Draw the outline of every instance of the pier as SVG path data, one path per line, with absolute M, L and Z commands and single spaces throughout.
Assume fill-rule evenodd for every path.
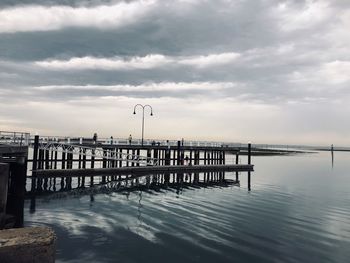
M 29 228 L 23 228 L 23 211 L 25 198 L 30 198 L 30 211 L 34 212 L 36 208 L 36 195 L 59 195 L 63 192 L 84 194 L 93 191 L 107 192 L 134 191 L 174 191 L 178 194 L 184 189 L 197 189 L 205 187 L 219 187 L 240 186 L 239 172 L 248 172 L 248 187 L 250 191 L 250 174 L 253 169 L 251 162 L 251 144 L 244 148 L 227 145 L 190 143 L 185 145 L 183 141 L 171 142 L 167 141 L 137 144 L 113 141 L 93 141 L 82 138 L 74 139 L 66 138 L 62 139 L 36 136 L 32 137 L 28 133 L 10 132 L 0 132 L 0 227 L 1 235 L 8 237 L 8 244 L 17 239 L 15 246 L 9 245 L 0 246 L 0 258 L 12 260 L 18 249 L 28 248 L 27 254 L 34 257 L 34 251 L 41 251 L 39 257 L 47 258 L 48 262 L 53 262 L 55 236 L 50 229 L 41 230 L 45 241 L 40 243 L 35 238 L 33 233 L 38 230 Z M 225 172 L 233 172 L 237 175 L 235 179 L 225 179 Z M 227 154 L 234 156 L 235 163 L 227 164 L 226 158 Z M 247 155 L 247 164 L 240 163 L 239 159 L 240 154 Z M 25 238 L 20 238 L 25 232 L 29 236 Z M 14 232 L 11 228 L 20 228 Z M 34 246 L 29 248 L 28 242 Z
M 142 176 L 160 176 L 160 181 L 171 183 L 185 182 L 190 177 L 189 183 L 196 183 L 225 182 L 225 172 L 233 172 L 237 175 L 233 183 L 239 184 L 239 172 L 248 172 L 248 187 L 250 191 L 250 172 L 254 170 L 251 161 L 251 148 L 250 144 L 245 147 L 239 147 L 231 145 L 201 143 L 195 142 L 185 143 L 181 141 L 146 142 L 142 144 L 120 140 L 94 140 L 80 137 L 72 138 L 31 136 L 27 133 L 13 132 L 0 132 L 0 178 L 1 182 L 0 191 L 1 228 L 18 227 L 23 226 L 23 205 L 25 196 L 30 196 L 43 193 L 54 192 L 58 189 L 68 191 L 74 188 L 86 187 L 113 182 L 138 182 Z M 227 153 L 234 156 L 235 163 L 226 164 Z M 240 155 L 247 155 L 247 164 L 240 163 Z M 198 174 L 203 174 L 202 178 Z

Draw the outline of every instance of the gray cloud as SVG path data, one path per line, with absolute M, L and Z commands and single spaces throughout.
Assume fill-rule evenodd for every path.
M 69 12 L 78 15 L 83 6 L 95 11 L 102 5 L 135 4 L 143 1 L 58 1 L 23 0 L 19 1 L 2 1 L 0 7 L 1 11 L 13 8 L 27 8 L 34 5 L 48 8 L 52 6 L 69 7 L 68 12 L 56 22 L 51 22 L 56 13 L 49 11 L 43 18 L 44 27 L 36 22 L 35 15 L 29 26 L 24 23 L 15 28 L 11 23 L 6 26 L 13 31 L 0 33 L 0 96 L 3 102 L 0 108 L 0 119 L 4 120 L 11 116 L 12 123 L 21 123 L 21 113 L 10 106 L 22 103 L 29 103 L 32 111 L 41 114 L 36 108 L 41 103 L 75 103 L 93 99 L 92 105 L 101 105 L 106 97 L 119 101 L 128 101 L 132 105 L 136 100 L 149 101 L 161 108 L 164 101 L 175 99 L 177 106 L 175 111 L 182 107 L 192 112 L 195 104 L 202 105 L 207 115 L 216 112 L 217 128 L 231 121 L 224 117 L 226 109 L 231 107 L 247 118 L 232 117 L 247 123 L 245 133 L 250 129 L 259 131 L 259 119 L 262 115 L 279 127 L 276 132 L 296 135 L 297 139 L 307 141 L 311 133 L 315 131 L 315 142 L 322 142 L 322 137 L 350 143 L 344 134 L 344 130 L 349 131 L 348 125 L 344 124 L 344 117 L 350 113 L 347 102 L 350 98 L 349 90 L 350 78 L 350 38 L 348 32 L 350 25 L 350 2 L 341 0 L 331 1 L 290 0 L 282 2 L 276 0 L 244 1 L 217 0 L 157 1 L 147 10 L 133 10 L 138 14 L 126 23 L 122 19 L 117 23 L 90 22 L 84 17 L 80 20 L 69 18 Z M 209 56 L 227 53 L 240 55 L 236 58 L 223 63 L 225 57 L 219 57 L 219 63 L 207 63 Z M 156 55 L 169 59 L 162 63 L 150 64 L 142 58 Z M 193 83 L 212 83 L 211 88 L 193 88 Z M 270 140 L 270 130 L 263 135 L 254 134 L 262 140 Z M 227 134 L 233 134 L 236 127 L 232 124 L 227 127 Z M 60 68 L 52 67 L 52 61 L 62 61 Z M 156 85 L 158 89 L 139 89 L 148 85 Z M 198 120 L 198 116 L 189 114 L 186 118 Z M 228 88 L 220 89 L 215 87 L 231 84 Z M 327 128 L 323 118 L 331 119 Z M 167 88 L 168 83 L 174 83 L 174 89 Z M 136 58 L 140 58 L 138 63 L 130 63 Z M 86 56 L 95 61 L 87 63 Z M 68 61 L 79 61 L 73 66 Z M 196 131 L 187 131 L 195 136 Z M 0 24 L 4 23 L 0 14 Z M 191 100 L 191 108 L 186 106 Z M 76 106 L 77 112 L 82 109 Z M 6 125 L 0 122 L 0 127 Z

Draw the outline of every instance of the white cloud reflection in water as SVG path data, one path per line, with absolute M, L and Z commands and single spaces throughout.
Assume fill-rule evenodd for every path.
M 70 254 L 67 247 L 71 246 L 80 251 L 87 251 L 91 260 L 99 258 L 101 262 L 108 262 L 118 254 L 121 260 L 139 261 L 141 257 L 151 257 L 156 254 L 156 262 L 181 260 L 185 262 L 200 260 L 204 262 L 231 262 L 234 258 L 237 262 L 256 261 L 280 261 L 301 262 L 317 257 L 319 262 L 343 262 L 349 255 L 348 247 L 350 238 L 350 194 L 348 187 L 347 165 L 350 154 L 335 152 L 335 164 L 332 170 L 330 153 L 322 153 L 281 157 L 254 157 L 255 171 L 252 175 L 252 191 L 248 193 L 246 173 L 240 175 L 241 187 L 189 189 L 185 189 L 177 196 L 176 190 L 161 192 L 152 191 L 142 193 L 141 206 L 139 192 L 133 192 L 128 196 L 120 194 L 96 194 L 92 203 L 89 196 L 56 198 L 45 201 L 45 198 L 37 200 L 37 211 L 30 215 L 26 207 L 26 225 L 47 224 L 55 228 L 59 236 L 58 243 L 58 261 L 69 262 L 76 259 L 77 255 Z M 132 251 L 140 251 L 139 255 Z

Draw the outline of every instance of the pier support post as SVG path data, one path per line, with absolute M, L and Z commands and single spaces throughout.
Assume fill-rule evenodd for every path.
M 10 164 L 11 175 L 11 179 L 8 190 L 8 195 L 7 206 L 6 210 L 8 214 L 14 215 L 16 218 L 15 227 L 23 227 L 23 219 L 24 199 L 26 190 L 25 187 L 26 183 L 27 161 L 27 157 L 18 157 L 15 163 Z
M 82 155 L 82 168 L 85 169 L 86 167 L 86 158 L 87 160 L 86 155 L 86 150 L 84 147 L 82 150 L 83 157 Z
M 165 165 L 170 165 L 171 150 L 167 149 L 169 150 L 166 150 L 165 155 Z
M 82 157 L 81 152 L 82 154 L 82 148 L 79 148 L 79 157 L 78 164 L 78 168 L 81 169 L 82 165 L 81 166 L 82 162 Z
M 123 149 L 121 148 L 119 149 L 117 149 L 117 155 L 119 159 L 119 167 L 122 167 L 123 166 L 123 162 L 122 159 L 123 159 L 122 156 L 123 158 L 122 152 L 123 154 Z
M 175 164 L 180 165 L 181 165 L 181 141 L 177 141 L 177 154 L 176 152 L 177 159 L 177 163 Z
M 92 157 L 91 155 L 91 160 L 89 161 L 91 161 L 90 165 L 92 165 L 89 167 L 94 168 L 95 160 L 95 155 L 94 157 L 95 151 L 93 148 L 91 151 Z
M 236 155 L 236 163 L 238 166 L 239 162 L 239 152 L 237 152 Z M 239 178 L 238 177 L 239 173 L 240 172 L 236 171 L 236 182 L 238 182 Z
M 66 167 L 66 150 L 64 146 L 62 146 L 62 156 L 61 165 L 61 169 L 65 169 Z
M 37 166 L 38 155 L 39 143 L 39 136 L 37 135 L 35 135 L 34 140 L 33 158 L 32 167 L 32 175 L 35 176 L 35 171 L 36 171 L 38 167 Z
M 200 153 L 197 149 L 195 152 L 195 158 L 194 156 L 195 161 L 194 159 L 194 165 L 199 165 L 200 161 Z
M 180 153 L 180 164 L 183 165 L 184 165 L 184 161 L 185 157 L 184 154 L 185 156 L 184 150 L 181 150 Z
M 248 146 L 248 164 L 251 164 L 251 144 L 249 141 Z
M 102 164 L 102 168 L 107 168 L 107 157 L 108 153 L 107 149 L 103 148 L 102 151 L 103 149 L 103 157 Z
M 45 160 L 45 169 L 50 169 L 50 158 L 49 151 L 47 148 L 45 151 L 45 158 L 44 156 Z
M 0 163 L 0 224 L 1 222 L 1 214 L 6 212 L 7 195 L 8 191 L 8 186 L 9 168 L 9 164 L 4 163 Z M 0 226 L 1 228 L 1 224 Z
M 54 158 L 54 169 L 57 169 L 58 157 L 58 153 L 59 152 L 55 151 Z
M 125 154 L 127 154 L 126 161 L 126 167 L 129 167 L 129 161 L 130 157 L 129 153 L 129 149 L 127 149 L 127 153 Z
M 251 189 L 251 173 L 252 172 L 248 171 L 248 188 L 249 192 Z

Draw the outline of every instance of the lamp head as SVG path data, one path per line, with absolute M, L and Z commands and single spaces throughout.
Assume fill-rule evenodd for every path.
M 135 110 L 133 113 L 134 114 L 136 114 Z
M 151 112 L 150 116 L 153 116 L 153 112 Z

